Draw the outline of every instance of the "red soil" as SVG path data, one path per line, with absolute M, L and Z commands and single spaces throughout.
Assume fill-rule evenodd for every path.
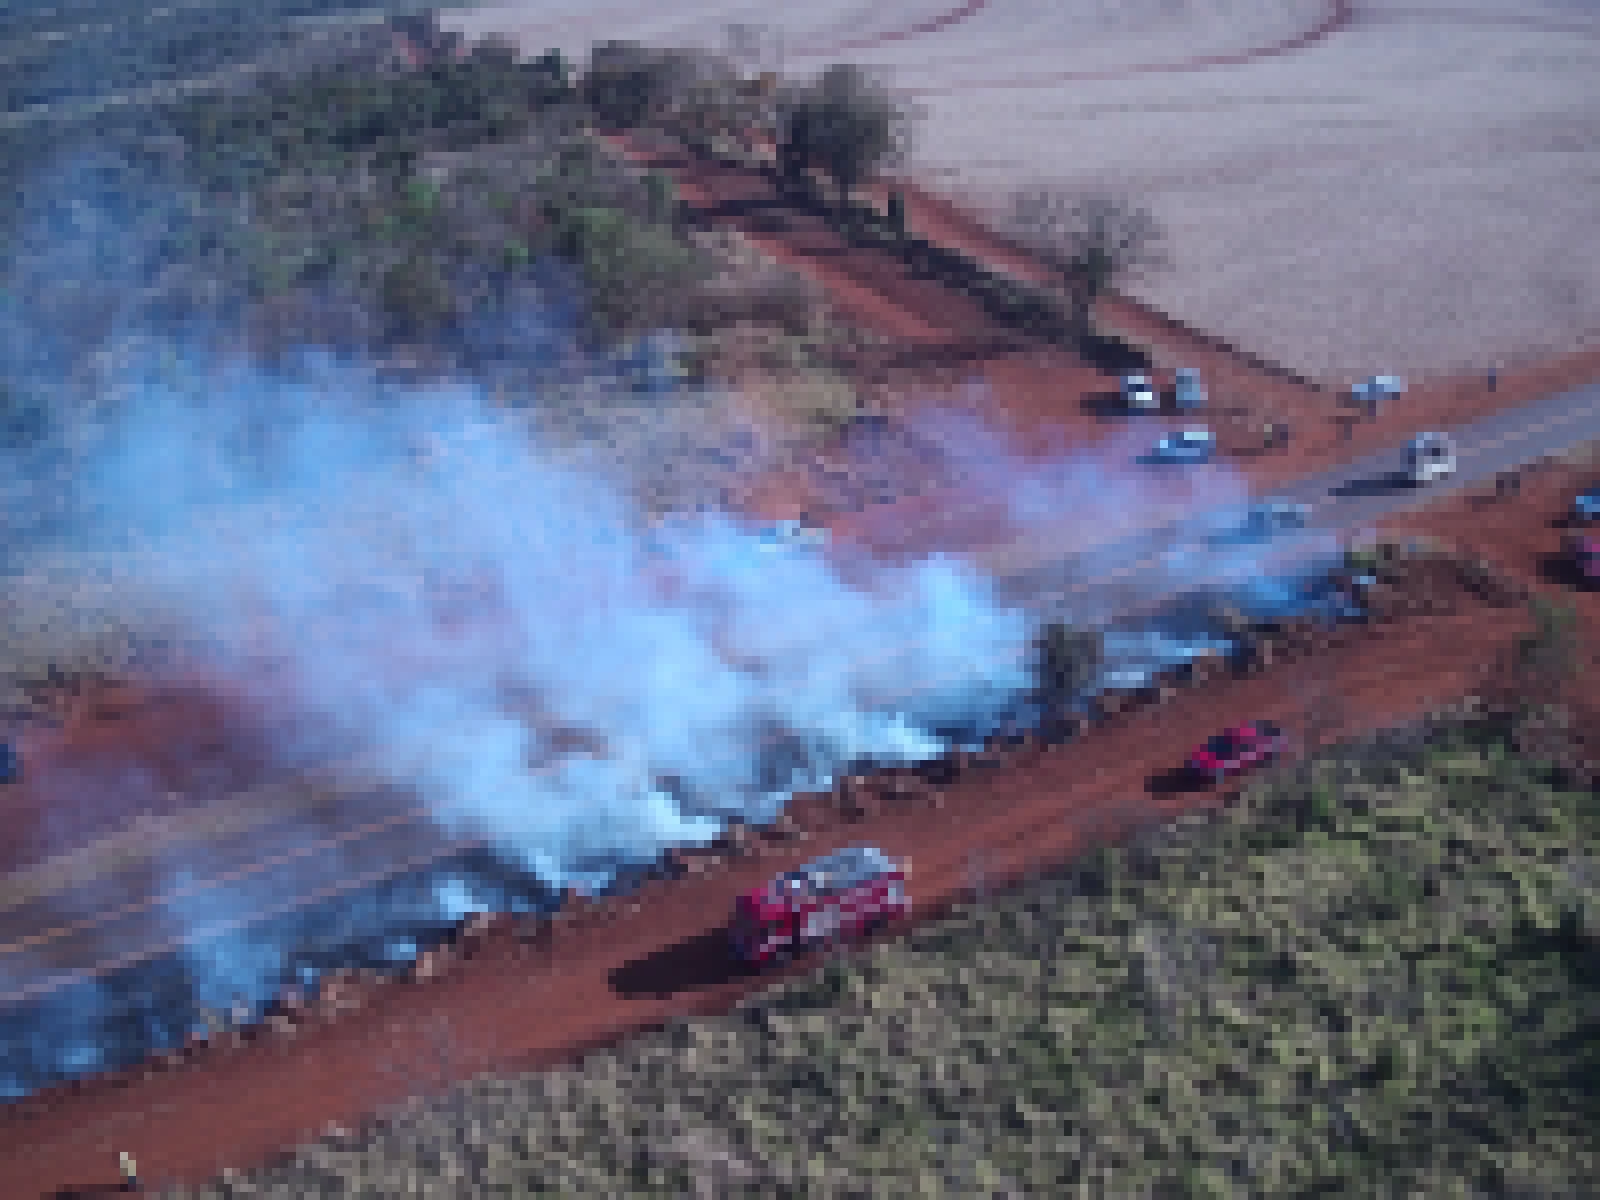
M 718 929 L 734 894 L 788 865 L 841 844 L 869 840 L 915 860 L 914 889 L 923 916 L 962 896 L 973 884 L 973 852 L 982 850 L 983 883 L 993 885 L 1063 857 L 1120 829 L 1217 802 L 1217 796 L 1174 789 L 1166 774 L 1187 748 L 1223 723 L 1269 713 L 1300 731 L 1317 712 L 1330 732 L 1344 733 L 1393 722 L 1476 687 L 1487 664 L 1526 623 L 1522 611 L 1468 607 L 1455 616 L 1419 619 L 1333 649 L 1316 660 L 1246 679 L 1225 679 L 1126 717 L 1073 745 L 1024 751 L 997 769 L 970 768 L 942 791 L 942 807 L 889 801 L 884 811 L 841 826 L 821 821 L 809 842 L 702 877 L 649 885 L 644 896 L 607 906 L 552 951 L 531 951 L 508 933 L 488 938 L 482 949 L 438 980 L 379 988 L 361 1014 L 309 1029 L 293 1039 L 212 1051 L 173 1069 L 92 1082 L 0 1112 L 0 1191 L 17 1197 L 113 1180 L 116 1150 L 129 1149 L 159 1183 L 206 1178 L 222 1166 L 254 1164 L 333 1121 L 349 1124 L 410 1093 L 485 1070 L 549 1064 L 678 1015 L 719 1009 L 760 983 L 728 972 Z M 1396 528 L 1445 534 L 1469 532 L 1483 553 L 1526 572 L 1560 540 L 1551 520 L 1568 501 L 1581 473 L 1553 470 L 1531 479 L 1522 499 L 1486 505 L 1470 496 L 1394 522 Z M 442 1020 L 450 1031 L 446 1066 L 428 1030 Z M 1600 595 L 1577 599 L 1587 621 L 1600 615 Z M 817 814 L 815 802 L 803 799 L 794 808 L 803 826 Z M 1564 585 L 1540 578 L 1534 585 L 1554 591 Z M 1325 706 L 1324 682 L 1336 703 Z

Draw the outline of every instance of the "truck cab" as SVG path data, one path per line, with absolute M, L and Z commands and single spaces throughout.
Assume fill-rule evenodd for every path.
M 1417 435 L 1408 445 L 1406 467 L 1408 477 L 1414 485 L 1423 486 L 1453 475 L 1456 468 L 1456 455 L 1453 441 L 1443 433 L 1425 432 Z

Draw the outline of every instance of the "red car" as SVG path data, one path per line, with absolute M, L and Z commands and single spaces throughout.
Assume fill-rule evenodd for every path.
M 1270 721 L 1255 721 L 1229 729 L 1211 738 L 1191 754 L 1187 764 L 1191 772 L 1211 782 L 1219 783 L 1229 776 L 1272 761 L 1287 749 L 1287 739 L 1280 727 Z
M 905 885 L 909 865 L 893 860 L 875 847 L 863 846 L 838 851 L 777 877 L 763 887 L 738 897 L 729 934 L 736 957 L 751 965 L 780 962 L 837 939 L 862 937 L 910 911 Z

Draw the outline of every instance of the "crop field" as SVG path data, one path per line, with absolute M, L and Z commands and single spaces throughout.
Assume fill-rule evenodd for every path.
M 303 1148 L 291 1161 L 198 1194 L 276 1196 L 398 1194 L 701 1195 L 1380 1196 L 1575 1195 L 1599 1168 L 1592 1143 L 1600 1031 L 1594 1006 L 1599 831 L 1592 796 L 1558 787 L 1497 722 L 1455 715 L 1331 751 L 1262 781 L 1225 813 L 1178 822 L 1008 894 L 978 899 L 951 918 L 763 995 L 726 1019 L 680 1021 L 666 1033 L 555 1074 L 482 1080 L 371 1128 Z
M 1185 321 L 1322 379 L 1392 369 L 1418 376 L 1569 350 L 1600 332 L 1600 245 L 1590 234 L 1593 189 L 1600 170 L 1594 79 L 1600 72 L 1600 19 L 1593 8 L 1560 0 L 1371 0 L 1104 2 L 1097 0 L 899 0 L 883 5 L 810 4 L 775 21 L 750 0 L 592 6 L 569 0 L 507 0 L 452 14 L 445 21 L 472 34 L 504 29 L 534 50 L 557 44 L 578 55 L 602 37 L 723 45 L 730 22 L 761 26 L 751 57 L 794 74 L 844 59 L 881 67 L 925 109 L 908 174 L 999 219 L 1009 188 L 1036 181 L 1118 187 L 1150 206 L 1171 232 L 1172 266 L 1128 289 Z

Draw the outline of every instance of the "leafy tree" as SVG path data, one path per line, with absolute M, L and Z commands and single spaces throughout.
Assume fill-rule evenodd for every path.
M 664 231 L 640 225 L 619 208 L 585 207 L 571 212 L 556 236 L 557 251 L 578 265 L 585 283 L 592 331 L 603 336 L 669 324 L 685 291 L 698 280 L 701 264 L 692 250 Z
M 898 239 L 904 239 L 907 232 L 907 220 L 904 193 L 898 189 L 890 190 L 888 198 L 887 215 L 888 223 L 894 237 Z
M 671 225 L 676 217 L 678 198 L 675 184 L 671 177 L 663 173 L 653 171 L 646 174 L 643 181 L 649 218 L 652 223 L 659 225 Z
M 632 129 L 660 118 L 666 111 L 689 71 L 687 53 L 655 50 L 632 42 L 612 41 L 596 45 L 591 52 L 590 65 L 583 82 L 582 97 L 603 126 L 614 129 Z
M 1073 328 L 1080 338 L 1090 335 L 1094 304 L 1115 280 L 1142 268 L 1165 265 L 1164 230 L 1148 210 L 1133 205 L 1113 193 L 1097 190 L 1074 194 L 1047 185 L 1020 189 L 1012 195 L 1012 225 L 1014 233 L 1058 276 L 1070 299 Z
M 1530 599 L 1530 611 L 1533 621 L 1533 629 L 1519 639 L 1517 646 L 1519 665 L 1527 673 L 1546 678 L 1562 678 L 1572 673 L 1575 661 L 1576 629 L 1576 613 L 1570 604 L 1538 596 Z
M 809 165 L 824 169 L 838 189 L 842 206 L 847 206 L 852 191 L 880 168 L 902 159 L 910 145 L 911 111 L 865 69 L 847 63 L 829 66 L 812 86 L 791 92 L 783 103 L 780 164 L 791 179 Z
M 452 323 L 456 316 L 454 295 L 435 262 L 419 253 L 391 268 L 384 274 L 380 287 L 380 300 L 392 335 L 402 340 L 421 339 L 436 334 Z
M 571 67 L 562 51 L 556 47 L 544 52 L 533 64 L 534 69 L 541 76 L 549 80 L 565 94 L 571 87 Z
M 503 70 L 509 70 L 515 67 L 520 57 L 520 52 L 515 42 L 502 34 L 489 34 L 477 42 L 472 48 L 469 59 L 473 63 Z
M 1058 717 L 1068 704 L 1093 683 L 1103 662 L 1103 640 L 1099 632 L 1075 629 L 1062 622 L 1050 622 L 1041 629 L 1033 644 L 1034 701 L 1051 717 Z

